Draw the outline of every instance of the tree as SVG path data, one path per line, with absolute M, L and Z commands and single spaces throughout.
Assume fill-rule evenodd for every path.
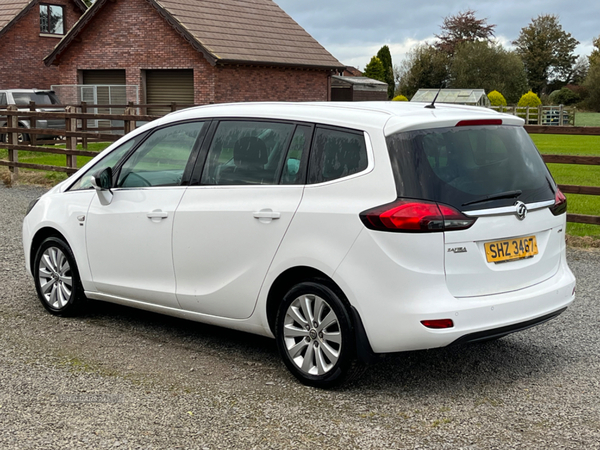
M 490 42 L 494 35 L 494 29 L 497 25 L 487 25 L 487 19 L 477 19 L 474 11 L 470 9 L 464 12 L 460 12 L 456 15 L 446 17 L 440 27 L 442 31 L 440 35 L 435 35 L 439 41 L 435 44 L 437 49 L 446 53 L 451 56 L 455 53 L 456 46 L 463 42 L 485 41 Z
M 399 67 L 395 68 L 395 76 L 398 82 L 397 86 L 396 93 L 404 95 L 410 98 L 421 88 L 441 88 L 446 86 L 448 75 L 447 64 L 448 56 L 431 45 L 427 44 L 423 44 L 416 47 L 410 51 Z
M 600 64 L 600 35 L 593 40 L 593 42 L 594 48 L 588 58 L 590 67 L 591 66 Z
M 370 78 L 385 82 L 385 69 L 383 64 L 381 60 L 377 56 L 373 56 L 370 61 L 365 68 L 364 73 L 363 71 L 364 76 Z
M 384 67 L 385 81 L 388 85 L 388 99 L 392 99 L 395 89 L 395 83 L 394 76 L 392 59 L 390 51 L 388 46 L 384 45 L 378 52 L 376 56 L 380 59 Z
M 517 52 L 522 58 L 528 78 L 529 84 L 532 90 L 538 93 L 546 93 L 549 81 L 556 79 L 564 84 L 569 83 L 577 57 L 573 52 L 579 42 L 567 32 L 563 30 L 557 15 L 541 15 L 536 18 L 526 27 L 522 28 L 518 39 L 512 42 Z
M 523 95 L 520 99 L 518 103 L 518 106 L 523 107 L 529 106 L 530 107 L 536 107 L 542 104 L 542 103 L 538 95 L 531 91 L 529 91 L 529 92 Z
M 584 87 L 587 88 L 587 98 L 584 103 L 587 108 L 591 110 L 600 112 L 600 63 L 595 63 L 591 65 L 587 77 L 584 83 Z
M 487 94 L 488 98 L 490 101 L 491 106 L 507 106 L 507 103 L 505 97 L 499 92 L 495 90 Z
M 449 88 L 478 88 L 490 92 L 496 90 L 502 92 L 509 103 L 513 104 L 517 102 L 522 94 L 528 91 L 526 75 L 522 61 L 516 53 L 505 49 L 500 45 L 482 41 L 464 42 L 457 45 L 454 56 L 451 60 L 449 71 Z

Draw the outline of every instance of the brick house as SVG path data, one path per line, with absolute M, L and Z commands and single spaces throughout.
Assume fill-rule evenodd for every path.
M 59 82 L 59 70 L 55 67 L 46 67 L 43 60 L 60 41 L 71 27 L 76 23 L 87 8 L 81 0 L 7 0 L 0 0 L 0 89 L 29 88 L 46 89 Z
M 62 85 L 109 84 L 140 85 L 140 101 L 146 103 L 164 103 L 171 102 L 200 104 L 245 101 L 325 101 L 329 99 L 331 76 L 345 67 L 271 0 L 160 0 L 97 0 L 45 59 L 47 66 L 57 66 Z

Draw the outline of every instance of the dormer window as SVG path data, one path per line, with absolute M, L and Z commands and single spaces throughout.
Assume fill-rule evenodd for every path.
M 47 34 L 64 35 L 64 7 L 58 5 L 40 4 L 40 32 L 43 34 Z

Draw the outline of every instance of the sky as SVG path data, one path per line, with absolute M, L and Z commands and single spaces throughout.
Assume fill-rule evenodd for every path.
M 496 39 L 506 47 L 511 48 L 511 41 L 517 39 L 521 29 L 529 25 L 532 19 L 545 14 L 557 14 L 564 31 L 568 32 L 580 42 L 575 51 L 578 55 L 587 56 L 592 52 L 592 40 L 600 34 L 600 0 L 579 0 L 576 4 L 566 0 L 480 0 L 476 1 L 444 0 L 273 0 L 343 64 L 358 67 L 361 71 L 383 45 L 389 45 L 394 65 L 399 65 L 409 50 L 420 43 L 425 42 L 434 43 L 434 34 L 440 34 L 440 27 L 445 17 L 472 9 L 478 19 L 487 19 L 487 24 L 496 24 L 495 33 Z

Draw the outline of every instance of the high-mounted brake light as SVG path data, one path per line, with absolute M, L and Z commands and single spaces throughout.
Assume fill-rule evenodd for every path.
M 454 326 L 453 321 L 452 319 L 439 319 L 435 320 L 422 320 L 421 323 L 426 327 L 432 329 L 442 329 L 451 328 Z
M 456 125 L 456 127 L 467 126 L 475 126 L 498 125 L 502 125 L 502 119 L 480 119 L 476 120 L 465 120 L 459 121 Z
M 416 200 L 399 199 L 397 201 L 368 210 L 360 214 L 361 219 L 367 228 L 382 231 L 420 233 L 468 229 L 477 219 L 468 217 L 450 206 L 436 203 Z
M 553 215 L 557 216 L 566 212 L 567 210 L 567 198 L 557 187 L 555 195 L 555 203 L 550 209 Z

